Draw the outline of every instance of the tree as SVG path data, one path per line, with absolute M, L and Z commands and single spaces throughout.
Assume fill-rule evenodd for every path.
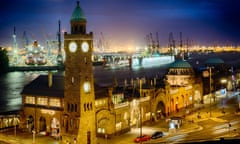
M 7 50 L 1 47 L 0 48 L 0 74 L 2 74 L 8 72 L 9 64 L 9 60 L 7 54 Z

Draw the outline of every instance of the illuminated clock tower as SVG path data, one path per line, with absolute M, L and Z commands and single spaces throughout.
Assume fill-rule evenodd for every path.
M 71 34 L 64 33 L 64 49 L 66 54 L 65 67 L 64 90 L 64 111 L 62 117 L 61 132 L 62 140 L 66 142 L 67 141 L 71 143 L 84 144 L 96 144 L 96 137 L 95 114 L 95 106 L 94 83 L 93 76 L 92 63 L 91 59 L 93 48 L 93 32 L 87 33 L 86 30 L 86 26 L 87 22 L 83 12 L 80 6 L 78 1 L 77 5 L 72 14 L 71 21 Z

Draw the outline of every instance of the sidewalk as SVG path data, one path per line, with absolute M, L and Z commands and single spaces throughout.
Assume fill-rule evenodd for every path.
M 0 144 L 1 144 L 1 141 L 6 142 L 8 144 L 32 144 L 34 143 L 34 139 L 32 134 L 28 132 L 24 132 L 20 130 L 17 130 L 16 135 L 15 137 L 14 129 L 13 129 L 11 130 L 10 130 L 0 133 Z M 49 136 L 45 136 L 38 134 L 36 134 L 35 137 L 35 144 L 58 144 L 58 141 L 53 138 L 54 137 Z

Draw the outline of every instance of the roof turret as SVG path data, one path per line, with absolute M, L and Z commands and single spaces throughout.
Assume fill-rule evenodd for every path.
M 220 58 L 216 57 L 214 58 L 208 58 L 205 62 L 205 64 L 209 65 L 210 64 L 224 64 L 224 61 Z
M 84 13 L 79 4 L 79 1 L 77 1 L 77 5 L 74 10 L 72 14 L 71 21 L 82 21 L 82 20 L 86 21 L 86 19 Z

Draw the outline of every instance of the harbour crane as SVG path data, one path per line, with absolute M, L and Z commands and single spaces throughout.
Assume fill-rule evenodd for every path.
M 175 44 L 175 42 L 172 31 L 169 35 L 169 46 L 171 55 L 175 55 L 175 48 L 176 50 Z
M 58 32 L 58 51 L 57 60 L 57 64 L 62 65 L 63 63 L 63 58 L 61 48 L 61 22 L 59 19 L 58 23 L 59 27 Z
M 13 49 L 12 49 L 13 63 L 14 65 L 18 64 L 18 46 L 16 36 L 16 28 L 14 25 L 14 29 L 12 37 L 13 37 Z
M 152 33 L 150 33 L 150 37 L 151 45 L 151 54 L 155 53 L 156 49 L 155 42 L 153 39 Z
M 29 39 L 28 39 L 26 31 L 23 32 L 22 43 L 22 48 L 26 49 L 26 48 L 29 44 Z
M 110 51 L 109 43 L 107 42 L 102 32 L 100 32 L 100 36 L 99 45 L 100 49 L 99 47 L 100 51 L 104 52 L 109 51 Z
M 147 47 L 147 52 L 150 53 L 151 51 L 151 46 L 150 37 L 147 33 L 146 37 Z
M 158 32 L 156 32 L 156 39 L 157 43 L 156 48 L 159 49 L 160 48 L 159 37 L 158 36 Z

